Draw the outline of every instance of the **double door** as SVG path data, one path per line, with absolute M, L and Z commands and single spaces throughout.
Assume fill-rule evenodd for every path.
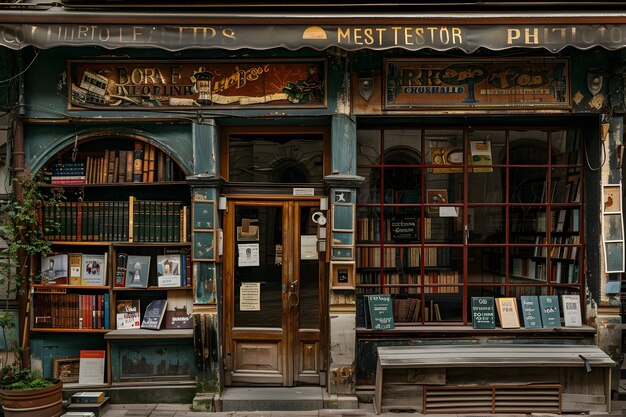
M 313 214 L 319 210 L 319 200 L 231 200 L 225 217 L 224 288 L 224 360 L 226 385 L 251 385 L 290 386 L 308 384 L 318 385 L 323 383 L 326 368 L 325 323 L 327 286 L 325 282 L 324 253 L 317 250 L 317 225 L 313 220 Z

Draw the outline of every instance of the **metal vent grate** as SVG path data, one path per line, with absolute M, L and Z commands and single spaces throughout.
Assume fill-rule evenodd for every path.
M 475 413 L 479 412 L 492 413 L 529 413 L 533 412 L 552 413 L 561 413 L 561 385 L 533 385 L 531 386 L 500 386 L 454 387 L 426 386 L 424 392 L 424 413 Z

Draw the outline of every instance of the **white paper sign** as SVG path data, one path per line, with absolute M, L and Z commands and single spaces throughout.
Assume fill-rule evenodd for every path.
M 260 311 L 260 282 L 243 282 L 240 287 L 240 311 Z
M 238 244 L 238 266 L 240 267 L 259 266 L 259 243 L 253 244 Z
M 439 210 L 439 216 L 442 217 L 458 217 L 458 207 L 440 207 Z
M 578 295 L 562 295 L 563 315 L 564 319 L 564 323 L 566 327 L 581 327 L 582 325 L 580 298 Z
M 301 257 L 300 255 L 301 260 L 313 260 L 318 259 L 317 244 L 317 235 L 301 235 L 300 250 L 301 248 Z

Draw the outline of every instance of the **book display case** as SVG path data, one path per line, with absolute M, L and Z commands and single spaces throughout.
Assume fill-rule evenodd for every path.
M 60 343 L 59 334 L 76 334 L 90 346 L 107 352 L 104 386 L 145 381 L 193 381 L 193 354 L 191 320 L 193 304 L 193 284 L 191 258 L 191 235 L 190 191 L 182 171 L 165 152 L 148 143 L 136 140 L 110 139 L 81 144 L 73 159 L 71 150 L 63 153 L 46 168 L 51 179 L 50 184 L 44 186 L 42 192 L 62 192 L 65 200 L 58 205 L 41 205 L 41 221 L 53 246 L 54 254 L 37 261 L 36 270 L 41 271 L 40 278 L 31 288 L 30 329 L 35 336 Z M 167 300 L 172 311 L 168 311 L 159 330 L 147 330 L 140 327 L 148 304 L 156 300 Z M 69 344 L 63 353 L 67 356 L 78 356 L 75 345 Z M 129 305 L 136 309 L 137 316 L 122 307 Z
M 582 295 L 583 274 L 583 160 L 581 132 L 573 129 L 521 129 L 365 129 L 358 132 L 358 175 L 365 178 L 357 203 L 355 237 L 357 303 L 367 294 L 391 294 L 395 324 L 403 325 L 452 323 L 471 324 L 471 297 L 513 297 L 519 302 L 521 295 Z M 364 309 L 357 305 L 357 320 Z

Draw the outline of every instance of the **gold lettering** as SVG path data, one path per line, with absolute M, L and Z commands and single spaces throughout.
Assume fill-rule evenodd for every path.
M 424 36 L 424 29 L 422 28 L 417 28 L 415 32 L 416 32 L 416 44 L 420 45 L 424 45 L 426 42 Z
M 228 28 L 224 28 L 223 30 L 222 28 L 222 35 L 229 41 L 227 42 L 233 44 L 236 42 L 236 38 L 235 31 L 232 29 Z
M 398 31 L 399 31 L 403 28 L 399 27 L 392 27 L 392 29 L 394 32 L 394 45 L 398 45 Z
M 412 36 L 413 38 L 410 27 L 405 27 L 404 30 L 404 44 L 407 45 L 412 44 Z
M 511 45 L 515 41 L 519 39 L 521 35 L 521 33 L 519 29 L 513 29 L 509 28 L 508 30 L 507 28 L 507 44 Z
M 539 33 L 538 28 L 526 28 L 525 31 L 525 43 L 528 44 L 538 44 L 539 42 Z
M 437 27 L 427 27 L 426 30 L 430 32 L 430 42 L 434 44 L 435 36 L 434 34 L 437 29 Z
M 177 65 L 170 67 L 170 73 L 171 83 L 175 84 L 181 79 L 181 75 L 180 72 L 181 66 Z
M 341 43 L 343 39 L 347 41 L 347 43 L 350 43 L 351 41 L 350 33 L 350 29 L 345 30 L 345 31 L 338 27 L 337 34 L 338 37 L 337 40 L 338 43 Z
M 354 31 L 353 36 L 354 34 L 354 43 L 359 45 L 362 44 L 361 37 L 362 39 L 361 33 L 362 29 L 360 28 L 355 28 Z
M 89 37 L 88 36 L 87 34 L 89 29 L 87 26 L 85 26 L 79 25 L 78 28 L 78 39 L 85 38 Z
M 458 44 L 462 44 L 462 41 L 461 28 L 460 28 L 454 27 L 456 28 L 452 28 L 452 42 L 453 44 L 457 44 L 457 40 L 458 40 Z
M 367 28 L 364 30 L 365 40 L 365 44 L 368 45 L 372 45 L 374 42 L 373 34 L 373 30 L 371 28 Z
M 387 30 L 384 28 L 376 28 L 376 30 L 378 33 L 378 44 L 381 45 L 383 44 L 383 33 Z
M 142 29 L 144 29 L 140 26 L 134 26 L 133 29 L 133 41 L 137 41 L 138 37 L 140 37 L 142 34 Z

